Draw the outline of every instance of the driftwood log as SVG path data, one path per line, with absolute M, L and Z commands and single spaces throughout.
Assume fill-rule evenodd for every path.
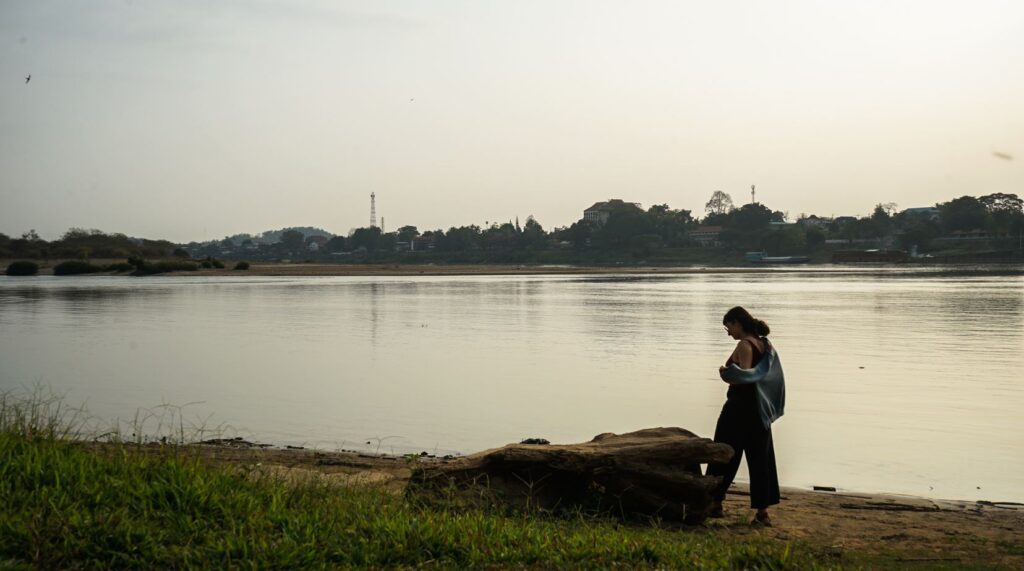
M 533 507 L 550 510 L 579 507 L 594 508 L 626 518 L 633 516 L 656 516 L 669 521 L 701 522 L 711 506 L 711 492 L 721 480 L 701 474 L 700 463 L 727 463 L 734 453 L 730 446 L 701 438 L 681 427 L 647 429 L 619 435 L 604 432 L 585 443 L 561 445 L 514 444 L 478 453 L 441 464 L 424 464 L 414 469 L 408 492 L 422 496 L 446 493 L 451 497 L 496 500 L 518 507 Z

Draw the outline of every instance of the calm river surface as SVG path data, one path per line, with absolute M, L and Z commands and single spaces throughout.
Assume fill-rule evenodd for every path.
M 768 322 L 787 375 L 787 414 L 773 426 L 782 484 L 792 486 L 830 485 L 849 490 L 898 492 L 944 498 L 1024 501 L 1024 275 L 1020 271 L 864 270 L 834 272 L 806 269 L 757 273 L 628 276 L 349 277 L 309 278 L 225 277 L 0 277 L 0 391 L 42 383 L 101 419 L 132 419 L 139 410 L 163 404 L 183 405 L 184 420 L 270 443 L 395 452 L 468 453 L 536 436 L 559 442 L 584 441 L 603 431 L 622 432 L 653 426 L 680 426 L 710 437 L 727 389 L 716 373 L 734 345 L 721 326 L 721 317 L 732 305 L 743 305 Z

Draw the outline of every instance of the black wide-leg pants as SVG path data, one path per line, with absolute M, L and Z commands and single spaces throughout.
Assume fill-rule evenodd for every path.
M 776 463 L 770 427 L 765 428 L 752 403 L 728 400 L 723 407 L 716 426 L 714 441 L 729 444 L 735 452 L 732 459 L 727 464 L 709 464 L 707 474 L 722 477 L 722 481 L 713 493 L 715 501 L 722 502 L 737 473 L 741 460 L 742 454 L 746 454 L 749 472 L 751 508 L 762 509 L 779 503 L 780 496 Z

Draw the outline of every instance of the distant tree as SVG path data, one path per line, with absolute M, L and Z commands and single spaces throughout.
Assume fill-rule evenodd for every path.
M 535 219 L 533 215 L 529 215 L 527 219 L 522 231 L 521 242 L 523 248 L 530 250 L 541 250 L 546 248 L 548 237 L 540 223 Z
M 988 231 L 994 235 L 1018 235 L 1018 246 L 1020 242 L 1019 238 L 1024 232 L 1024 201 L 1014 194 L 995 193 L 983 196 L 978 199 L 985 207 L 989 214 Z
M 416 226 L 407 225 L 402 227 L 398 229 L 397 234 L 398 241 L 406 242 L 410 242 L 420 235 Z
M 356 250 L 360 248 L 364 248 L 369 252 L 373 252 L 378 249 L 381 236 L 381 231 L 379 227 L 372 227 L 356 228 L 349 237 L 347 241 L 349 248 Z
M 520 237 L 511 221 L 500 225 L 495 223 L 482 231 L 480 238 L 481 244 L 484 249 L 501 254 L 506 254 L 515 250 L 518 246 L 517 239 Z
M 475 225 L 459 227 L 451 227 L 437 243 L 437 249 L 444 251 L 466 251 L 480 248 L 481 229 Z
M 938 205 L 942 225 L 946 232 L 961 231 L 966 231 L 985 228 L 989 220 L 989 213 L 985 205 L 975 197 L 969 196 L 963 196 Z
M 799 253 L 805 250 L 807 245 L 805 233 L 801 227 L 797 225 L 788 225 L 777 229 L 768 231 L 763 237 L 762 246 L 764 250 L 781 255 L 790 255 Z
M 19 257 L 37 258 L 45 256 L 47 249 L 47 243 L 41 239 L 33 228 L 21 234 L 20 238 L 13 239 L 9 241 L 7 248 L 12 255 Z
M 608 218 L 604 224 L 598 227 L 594 233 L 594 243 L 602 247 L 615 249 L 632 246 L 634 237 L 647 234 L 655 234 L 655 226 L 652 219 L 641 209 L 635 207 L 616 210 L 610 213 Z
M 990 213 L 1001 211 L 1007 211 L 1019 213 L 1024 213 L 1024 201 L 1015 194 L 995 193 L 979 197 L 978 200 Z
M 876 210 L 880 209 L 886 213 L 889 217 L 893 217 L 897 213 L 898 209 L 898 204 L 894 202 L 877 203 L 875 207 Z
M 396 232 L 382 233 L 377 246 L 378 249 L 387 252 L 396 250 L 398 240 Z
M 703 219 L 702 224 L 708 226 L 726 226 L 731 222 L 731 218 L 729 213 L 717 213 L 715 214 L 709 214 Z
M 188 251 L 180 247 L 176 247 L 172 252 L 172 256 L 180 258 L 186 258 L 186 259 L 191 257 Z
M 781 221 L 784 215 L 780 212 L 775 212 L 760 203 L 746 204 L 732 212 L 732 225 L 738 227 L 745 232 L 751 232 L 768 228 L 771 221 Z
M 281 235 L 280 243 L 284 245 L 289 251 L 296 252 L 303 248 L 304 236 L 301 232 L 294 230 L 286 230 Z
M 687 233 L 691 228 L 694 222 L 690 210 L 672 210 L 667 204 L 651 205 L 646 214 L 653 224 L 654 232 L 660 236 L 660 243 L 672 246 L 683 245 L 687 243 Z
M 811 227 L 805 231 L 805 241 L 808 247 L 812 248 L 817 248 L 824 244 L 826 239 L 825 233 L 820 229 Z
M 899 235 L 898 240 L 900 246 L 905 249 L 910 249 L 916 247 L 921 250 L 928 250 L 933 240 L 941 235 L 941 229 L 939 223 L 927 217 L 916 216 L 909 218 L 901 223 L 903 227 L 902 231 Z
M 346 244 L 346 239 L 341 236 L 334 236 L 326 243 L 325 247 L 328 252 L 335 253 L 341 252 L 345 250 Z
M 724 230 L 720 235 L 720 240 L 724 243 L 740 249 L 747 250 L 762 249 L 766 247 L 764 241 L 772 231 L 770 225 L 771 221 L 781 221 L 783 214 L 779 212 L 775 212 L 760 203 L 749 203 L 729 212 L 723 221 Z
M 595 230 L 594 224 L 586 220 L 581 220 L 574 223 L 568 228 L 564 230 L 560 234 L 560 238 L 567 241 L 571 242 L 574 248 L 580 250 L 585 249 L 591 245 L 591 240 Z
M 706 204 L 705 209 L 709 215 L 718 215 L 725 214 L 733 209 L 733 202 L 729 194 L 719 190 L 715 190 L 710 199 Z
M 838 230 L 838 236 L 842 238 L 850 240 L 869 239 L 877 237 L 876 228 L 874 223 L 870 217 L 865 217 L 851 221 L 841 226 Z
M 874 236 L 879 237 L 889 236 L 893 229 L 893 215 L 896 210 L 896 204 L 891 202 L 889 203 L 880 203 L 876 205 L 871 216 L 871 220 L 873 224 L 873 230 Z

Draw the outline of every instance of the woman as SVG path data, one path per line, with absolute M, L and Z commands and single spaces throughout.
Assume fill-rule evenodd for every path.
M 746 454 L 749 472 L 751 507 L 758 511 L 751 524 L 771 526 L 767 507 L 779 503 L 779 487 L 770 424 L 782 415 L 784 403 L 784 379 L 777 353 L 767 338 L 770 329 L 764 321 L 754 318 L 743 307 L 734 307 L 725 314 L 723 321 L 727 334 L 739 342 L 724 366 L 719 368 L 720 377 L 730 385 L 716 428 L 714 440 L 730 445 L 736 453 L 728 464 L 709 464 L 707 474 L 723 478 L 713 495 L 714 503 L 710 517 L 723 517 L 722 503 L 739 467 L 742 454 Z

